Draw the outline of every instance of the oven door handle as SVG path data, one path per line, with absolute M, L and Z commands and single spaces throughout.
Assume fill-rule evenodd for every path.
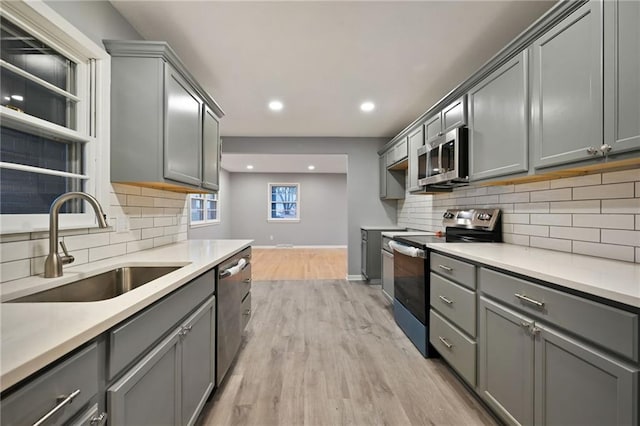
M 403 255 L 411 257 L 418 258 L 426 259 L 426 255 L 425 251 L 417 248 L 401 244 L 395 241 L 391 241 L 389 244 L 393 251 Z

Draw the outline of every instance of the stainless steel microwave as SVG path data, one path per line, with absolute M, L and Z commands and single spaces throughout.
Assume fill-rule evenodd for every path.
M 457 186 L 468 185 L 468 151 L 467 128 L 463 127 L 459 127 L 448 132 L 432 143 L 421 146 L 418 150 L 418 184 L 421 186 L 430 186 L 436 188 L 451 188 Z

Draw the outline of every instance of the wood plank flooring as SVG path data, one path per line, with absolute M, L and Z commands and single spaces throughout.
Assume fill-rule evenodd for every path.
M 323 279 L 344 279 L 347 275 L 347 248 L 252 248 L 252 276 L 255 281 L 276 280 L 300 280 Z
M 325 280 L 281 281 L 253 281 L 253 316 L 248 326 L 242 348 L 234 366 L 212 399 L 205 407 L 198 421 L 198 425 L 455 425 L 496 424 L 494 420 L 470 394 L 441 360 L 423 358 L 394 322 L 389 304 L 378 287 L 344 280 Z

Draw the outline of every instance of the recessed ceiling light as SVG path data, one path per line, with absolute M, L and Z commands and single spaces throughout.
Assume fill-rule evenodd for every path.
M 19 95 L 11 95 L 11 98 L 18 101 L 22 101 L 24 100 L 23 96 Z
M 367 101 L 365 102 L 364 102 L 360 105 L 360 109 L 364 112 L 370 112 L 374 110 L 375 109 L 375 105 L 373 102 Z
M 270 102 L 269 101 L 268 107 L 273 111 L 279 111 L 283 109 L 283 103 L 280 101 L 275 100 Z
M 313 165 L 309 165 L 308 168 L 308 170 L 314 170 L 315 168 L 315 166 Z
M 255 167 L 252 165 L 247 165 L 246 168 L 250 170 L 251 170 Z

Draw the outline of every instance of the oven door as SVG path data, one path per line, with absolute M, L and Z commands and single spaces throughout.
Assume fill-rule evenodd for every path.
M 413 250 L 408 250 L 415 253 L 415 249 L 394 242 L 393 246 L 394 250 L 394 293 L 395 301 L 400 303 L 418 320 L 425 326 L 427 323 L 427 281 L 426 266 L 428 263 L 426 252 L 420 249 L 415 257 L 404 250 L 398 249 L 398 245 Z

